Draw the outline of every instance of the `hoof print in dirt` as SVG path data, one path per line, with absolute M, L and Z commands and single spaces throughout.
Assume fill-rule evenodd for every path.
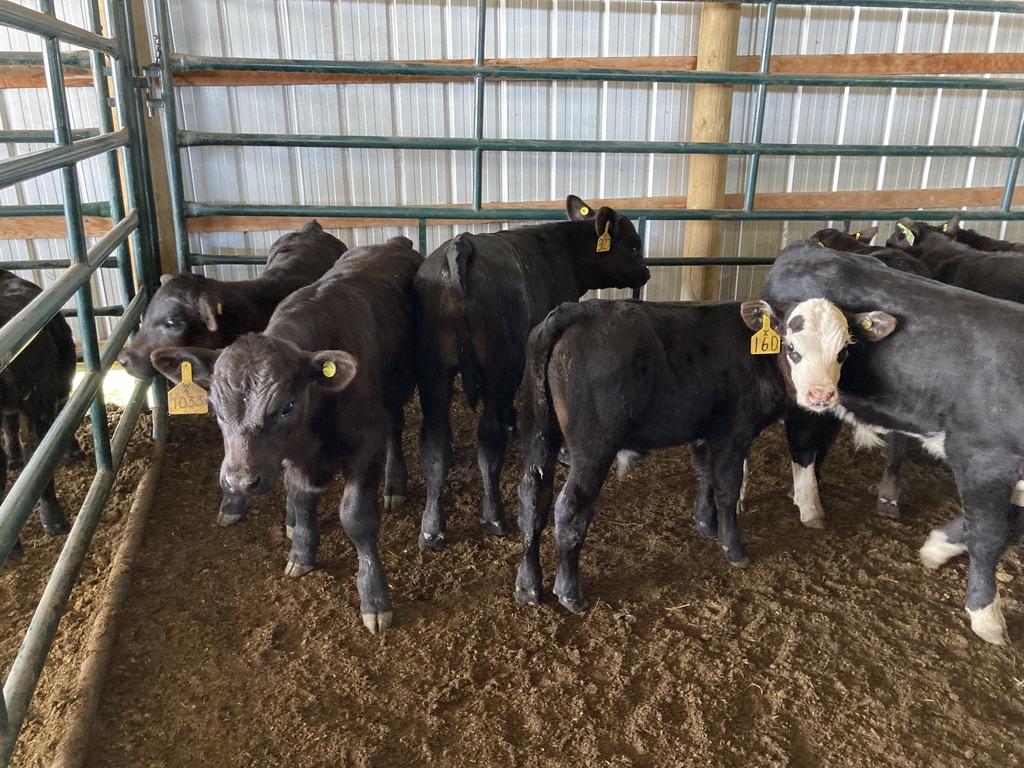
M 367 630 L 372 634 L 376 635 L 384 632 L 391 626 L 393 618 L 393 611 L 385 611 L 376 613 L 370 612 L 361 614 L 362 621 Z
M 315 566 L 302 564 L 289 560 L 284 571 L 285 575 L 292 578 L 299 578 L 309 573 L 314 570 Z

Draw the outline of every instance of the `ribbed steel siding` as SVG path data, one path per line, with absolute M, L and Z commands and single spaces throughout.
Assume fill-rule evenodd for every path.
M 0 129 L 52 129 L 52 117 L 46 89 L 0 89 Z M 59 174 L 55 172 L 0 190 L 0 205 L 61 204 L 62 198 Z M 0 268 L 5 261 L 34 259 L 68 259 L 69 255 L 65 238 L 24 240 L 0 240 Z M 83 202 L 105 202 L 109 200 L 104 159 L 100 156 L 79 163 L 79 183 Z M 73 129 L 98 127 L 98 106 L 95 88 L 68 88 L 68 101 Z M 95 306 L 113 305 L 122 302 L 116 270 L 98 270 L 93 280 L 93 297 Z M 0 51 L 42 51 L 41 37 L 0 26 Z M 88 5 L 84 0 L 57 0 L 56 6 L 58 18 L 81 27 L 89 28 Z M 47 144 L 0 144 L 0 159 L 52 146 Z M 45 287 L 62 274 L 57 270 L 18 271 L 23 277 Z M 112 325 L 111 319 L 97 318 L 99 337 L 104 340 Z M 18 3 L 38 11 L 39 3 L 33 1 Z M 69 321 L 78 341 L 77 319 Z M 62 44 L 62 50 L 72 50 L 72 46 Z M 67 306 L 74 307 L 73 298 Z

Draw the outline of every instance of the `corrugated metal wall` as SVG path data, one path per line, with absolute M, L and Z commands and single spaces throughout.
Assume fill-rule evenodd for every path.
M 384 60 L 473 58 L 476 3 L 465 0 L 171 0 L 172 26 L 176 51 L 220 56 Z M 219 147 L 189 149 L 184 155 L 186 198 L 222 202 L 379 205 L 469 203 L 471 191 L 471 152 Z M 441 136 L 472 136 L 473 88 L 471 83 L 209 88 L 178 89 L 181 127 L 195 130 Z M 764 140 L 827 143 L 1012 143 L 1021 97 L 1003 92 L 948 91 L 940 92 L 821 88 L 783 88 L 770 90 Z M 486 57 L 567 57 L 696 55 L 700 4 L 646 0 L 490 0 Z M 683 85 L 503 82 L 487 84 L 485 135 L 506 138 L 685 141 L 690 138 L 692 88 Z M 796 7 L 779 8 L 774 47 L 776 54 L 979 51 L 1024 51 L 1024 18 L 1008 14 Z M 678 156 L 526 153 L 489 153 L 484 156 L 484 202 L 562 199 L 569 191 L 588 199 L 686 194 L 688 159 Z M 758 192 L 905 189 L 1001 185 L 1007 160 L 901 158 L 764 158 L 760 167 Z M 786 241 L 807 236 L 817 223 L 727 223 L 722 255 L 773 255 Z M 31 91 L 0 92 L 1 127 L 48 127 L 45 93 Z M 281 232 L 193 234 L 191 246 L 195 251 L 230 254 L 264 252 Z M 684 222 L 650 222 L 647 240 L 649 256 L 676 256 L 681 250 Z M 56 179 L 43 179 L 3 191 L 5 203 L 57 202 L 60 194 Z M 764 8 L 744 6 L 739 54 L 759 54 L 764 39 Z M 757 292 L 764 269 L 723 269 L 720 295 L 744 297 Z M 730 138 L 739 142 L 752 139 L 753 89 L 736 88 Z M 62 241 L 0 244 L 0 259 L 63 255 Z M 658 268 L 645 294 L 652 301 L 678 298 L 680 270 Z M 74 89 L 75 126 L 95 126 L 95 99 L 91 89 Z M 338 230 L 348 244 L 374 243 L 402 229 Z M 107 192 L 98 162 L 85 167 L 88 200 L 103 200 Z M 1 30 L 0 45 L 9 50 L 39 50 L 37 39 Z M 745 170 L 744 158 L 729 160 L 728 192 L 741 192 Z M 427 241 L 431 249 L 466 226 L 431 225 Z M 980 230 L 1024 240 L 1022 225 L 981 224 Z M 82 1 L 57 2 L 65 19 L 84 22 Z M 212 272 L 239 278 L 252 270 L 220 267 Z

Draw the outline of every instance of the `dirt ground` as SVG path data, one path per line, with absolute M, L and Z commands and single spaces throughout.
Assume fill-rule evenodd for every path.
M 62 733 L 62 718 L 69 702 L 74 699 L 81 654 L 92 625 L 96 599 L 101 594 L 110 561 L 121 540 L 123 520 L 132 502 L 134 490 L 146 470 L 152 447 L 149 439 L 151 424 L 148 414 L 140 419 L 83 565 L 79 581 L 72 593 L 54 645 L 45 667 L 13 762 L 15 766 L 43 766 L 59 743 Z M 29 520 L 21 536 L 25 552 L 0 569 L 0 675 L 6 676 L 19 648 L 43 589 L 66 539 L 44 536 L 36 512 Z M 69 518 L 73 518 L 88 492 L 95 470 L 88 419 L 78 431 L 79 442 L 88 456 L 78 464 L 59 466 L 56 476 L 56 492 Z M 121 412 L 111 406 L 107 411 L 111 435 Z
M 412 476 L 411 500 L 402 512 L 384 516 L 381 547 L 393 589 L 397 625 L 381 638 L 369 635 L 358 620 L 354 552 L 337 523 L 340 480 L 322 500 L 321 568 L 297 582 L 282 576 L 287 554 L 281 491 L 257 500 L 247 522 L 225 529 L 215 526 L 220 439 L 214 421 L 200 417 L 174 418 L 165 469 L 137 567 L 87 765 L 97 768 L 177 766 L 677 766 L 1015 766 L 1024 764 L 1024 570 L 1018 550 L 1004 560 L 1003 596 L 1014 644 L 1000 649 L 972 636 L 963 609 L 966 564 L 959 561 L 933 574 L 919 564 L 916 552 L 930 528 L 955 515 L 954 489 L 947 470 L 918 454 L 905 470 L 904 523 L 878 518 L 870 489 L 881 471 L 881 456 L 854 452 L 845 434 L 828 463 L 822 496 L 830 517 L 826 531 L 804 529 L 788 499 L 789 461 L 779 427 L 761 436 L 752 459 L 747 512 L 741 522 L 752 566 L 738 571 L 692 527 L 693 478 L 688 448 L 664 451 L 639 464 L 627 480 L 608 480 L 582 560 L 582 585 L 594 608 L 586 615 L 570 616 L 551 601 L 539 608 L 517 606 L 511 596 L 520 547 L 516 537 L 483 540 L 477 526 L 477 475 L 470 413 L 460 407 L 456 422 L 456 464 L 448 488 L 452 542 L 443 553 L 421 556 L 415 545 L 424 493 L 414 440 L 419 416 L 411 410 L 406 442 Z M 39 765 L 56 735 L 36 717 L 26 735 L 22 765 Z M 502 483 L 512 512 L 518 457 L 513 449 Z M 46 716 L 59 710 L 55 680 L 46 680 Z M 549 535 L 544 562 L 549 586 L 554 559 Z

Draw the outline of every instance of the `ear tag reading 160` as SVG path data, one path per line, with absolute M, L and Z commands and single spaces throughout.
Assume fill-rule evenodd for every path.
M 190 362 L 184 360 L 181 365 L 181 382 L 171 389 L 168 393 L 168 410 L 171 415 L 178 415 L 205 414 L 209 412 L 208 401 L 208 395 L 206 391 L 192 380 L 192 366 Z
M 597 240 L 596 252 L 601 253 L 608 252 L 611 250 L 612 242 L 612 238 L 609 232 L 610 222 L 606 222 L 604 233 L 599 236 Z
M 752 355 L 773 355 L 780 353 L 781 343 L 780 336 L 771 328 L 770 321 L 770 316 L 767 314 L 762 314 L 762 329 L 754 334 L 751 338 L 751 342 L 750 351 Z

